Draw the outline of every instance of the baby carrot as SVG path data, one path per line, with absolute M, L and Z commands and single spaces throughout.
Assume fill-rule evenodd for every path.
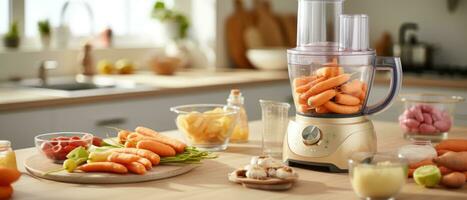
M 176 156 L 176 151 L 170 146 L 163 143 L 152 140 L 142 140 L 137 143 L 137 148 L 140 149 L 145 149 L 153 152 L 157 154 L 162 157 Z
M 140 158 L 137 162 L 141 164 L 148 170 L 152 169 L 152 165 L 151 161 L 147 159 L 142 157 L 143 158 Z
M 138 127 L 134 130 L 136 130 L 136 132 L 143 134 L 141 135 L 149 136 L 153 138 L 159 142 L 162 143 L 166 144 L 172 147 L 178 153 L 183 153 L 187 145 L 184 143 L 176 139 L 160 134 L 153 130 L 145 127 Z
M 113 150 L 114 152 L 125 153 L 134 154 L 147 159 L 150 160 L 153 165 L 158 165 L 160 161 L 160 156 L 155 153 L 151 151 L 143 149 L 131 148 L 118 148 Z
M 108 160 L 109 162 L 113 162 L 123 164 L 127 164 L 138 161 L 140 158 L 139 156 L 132 154 L 123 153 L 113 152 L 113 153 L 109 155 Z
M 313 75 L 314 76 L 307 76 L 295 78 L 293 82 L 294 86 L 294 87 L 298 87 L 306 84 L 316 79 L 317 77 Z
M 315 110 L 316 113 L 323 114 L 329 113 L 331 111 L 327 110 L 324 106 L 318 106 L 320 107 L 316 107 Z
M 127 138 L 127 137 L 130 133 L 129 131 L 125 130 L 120 130 L 118 133 L 118 139 L 122 145 L 123 144 L 126 142 Z
M 307 91 L 313 86 L 320 82 L 324 81 L 327 78 L 325 77 L 320 77 L 306 84 L 295 88 L 295 92 L 299 93 L 303 93 Z
M 128 172 L 128 170 L 124 165 L 112 162 L 97 162 L 93 163 L 88 163 L 80 166 L 76 169 L 86 172 L 106 172 L 115 173 L 124 174 Z
M 330 111 L 334 113 L 343 114 L 353 114 L 359 112 L 361 108 L 361 105 L 351 106 L 349 106 L 337 104 L 331 101 L 327 101 L 323 106 Z
M 147 171 L 144 165 L 138 162 L 134 162 L 130 163 L 126 165 L 125 165 L 129 171 L 137 174 L 145 174 Z
M 339 93 L 335 95 L 335 102 L 339 104 L 351 106 L 359 105 L 360 103 L 360 99 L 351 95 Z
M 308 105 L 314 108 L 318 107 L 322 105 L 332 99 L 336 95 L 336 91 L 334 89 L 330 89 L 313 96 L 308 99 Z
M 310 88 L 307 92 L 301 95 L 300 98 L 304 98 L 307 99 L 311 96 L 318 94 L 322 92 L 333 88 L 343 84 L 349 80 L 351 75 L 349 74 L 344 74 L 334 77 L 328 79 L 318 83 Z
M 465 151 L 467 151 L 467 140 L 465 139 L 448 139 L 441 141 L 437 146 L 436 144 L 435 149 L 440 150 L 446 150 L 458 152 Z

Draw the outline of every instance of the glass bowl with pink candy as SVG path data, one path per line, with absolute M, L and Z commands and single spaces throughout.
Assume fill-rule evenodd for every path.
M 403 103 L 403 109 L 402 113 L 399 117 L 399 124 L 404 132 L 404 137 L 408 138 L 428 140 L 435 141 L 439 141 L 447 138 L 448 133 L 453 125 L 455 108 L 455 104 L 464 101 L 464 98 L 459 96 L 454 96 L 434 94 L 408 94 L 400 96 Z

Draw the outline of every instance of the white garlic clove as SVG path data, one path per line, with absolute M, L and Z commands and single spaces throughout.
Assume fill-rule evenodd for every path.
M 282 167 L 276 170 L 276 177 L 278 178 L 285 179 L 293 177 L 296 177 L 296 175 L 292 168 L 285 166 L 283 167 Z
M 271 177 L 276 177 L 276 171 L 278 171 L 274 168 L 269 168 L 267 171 L 268 176 Z
M 254 179 L 266 179 L 267 177 L 267 173 L 265 169 L 257 165 L 253 165 L 255 166 L 251 166 L 249 170 L 247 170 L 246 175 L 246 177 Z

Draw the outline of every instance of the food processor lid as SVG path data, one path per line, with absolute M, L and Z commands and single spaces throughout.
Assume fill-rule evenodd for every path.
M 369 48 L 368 20 L 368 16 L 363 14 L 353 15 L 342 15 L 342 5 L 345 0 L 299 0 L 298 14 L 297 47 L 292 49 L 288 49 L 289 54 L 328 56 L 329 55 L 368 55 L 375 54 L 375 51 Z

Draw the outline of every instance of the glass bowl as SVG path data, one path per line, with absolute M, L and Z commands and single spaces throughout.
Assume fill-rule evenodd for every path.
M 40 153 L 49 159 L 56 163 L 61 163 L 68 158 L 65 157 L 69 152 L 76 148 L 81 146 L 87 149 L 92 145 L 93 135 L 89 133 L 73 132 L 57 132 L 55 133 L 49 133 L 37 135 L 34 139 L 36 148 Z
M 238 120 L 239 107 L 217 104 L 195 104 L 191 105 L 184 105 L 170 108 L 170 110 L 178 114 L 176 121 L 178 129 L 183 133 L 188 144 L 209 151 L 221 151 L 226 149 L 231 135 Z
M 403 109 L 401 114 L 399 117 L 399 124 L 404 133 L 404 137 L 407 138 L 429 140 L 436 142 L 446 138 L 450 129 L 453 125 L 455 104 L 463 101 L 465 99 L 459 96 L 454 96 L 434 94 L 407 94 L 399 96 L 403 104 Z
M 404 158 L 392 153 L 380 153 L 358 152 L 353 154 L 349 160 L 349 173 L 352 186 L 354 191 L 360 198 L 369 200 L 374 199 L 393 199 L 398 194 L 405 183 L 407 178 L 407 162 Z

